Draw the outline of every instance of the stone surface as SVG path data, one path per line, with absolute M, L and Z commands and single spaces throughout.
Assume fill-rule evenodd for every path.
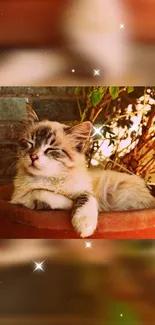
M 59 100 L 52 99 L 46 100 L 48 99 L 42 100 L 44 99 L 38 100 L 31 100 L 30 102 L 38 115 L 41 118 L 45 118 L 50 120 L 62 122 L 76 120 L 80 120 L 79 111 L 78 109 L 76 100 L 72 101 L 67 100 L 63 100 L 61 97 Z
M 0 96 L 8 96 L 13 95 L 16 97 L 31 96 L 37 97 L 42 96 L 47 96 L 58 95 L 62 96 L 67 95 L 74 95 L 75 89 L 77 87 L 0 87 Z
M 0 98 L 0 120 L 21 120 L 25 118 L 26 114 L 26 109 L 25 111 L 26 105 L 26 100 L 21 98 Z
M 22 131 L 23 127 L 23 126 L 20 122 L 16 121 L 0 121 L 0 145 L 5 143 L 5 142 L 9 143 L 8 142 L 13 140 L 17 138 L 18 138 Z

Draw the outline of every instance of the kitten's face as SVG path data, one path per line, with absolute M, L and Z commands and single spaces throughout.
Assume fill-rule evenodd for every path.
M 23 166 L 30 174 L 35 175 L 48 177 L 57 176 L 62 172 L 67 172 L 72 168 L 79 165 L 84 164 L 85 159 L 84 156 L 84 145 L 90 134 L 91 130 L 91 123 L 89 122 L 82 123 L 77 126 L 72 128 L 60 123 L 47 121 L 44 121 L 36 123 L 31 127 L 29 127 L 20 141 L 19 156 L 19 166 Z

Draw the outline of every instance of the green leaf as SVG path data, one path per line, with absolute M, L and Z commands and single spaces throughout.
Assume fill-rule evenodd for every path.
M 81 87 L 76 87 L 75 90 L 75 95 L 78 95 L 80 93 L 81 89 Z
M 134 91 L 134 87 L 130 86 L 126 87 L 127 94 L 128 93 L 130 93 Z
M 115 142 L 114 139 L 110 138 L 110 140 L 108 146 L 108 147 L 113 144 L 114 146 Z
M 110 128 L 109 131 L 108 129 L 109 134 L 115 135 L 116 134 L 112 131 L 111 130 Z
M 106 94 L 108 87 L 99 87 L 100 90 L 103 96 Z
M 91 102 L 92 106 L 94 106 L 98 105 L 101 100 L 103 96 L 102 91 L 101 93 L 100 89 L 97 89 L 93 91 L 91 97 Z
M 115 301 L 113 302 L 109 302 L 108 306 L 109 312 L 109 317 L 108 322 L 109 324 L 118 325 L 128 325 L 126 324 L 133 325 L 140 325 L 141 323 L 138 316 L 130 304 L 119 301 Z
M 109 127 L 105 126 L 104 126 L 102 130 L 102 133 L 104 137 L 106 137 L 106 133 L 109 132 Z
M 109 91 L 112 97 L 112 99 L 116 99 L 118 97 L 119 93 L 119 87 L 117 87 L 111 86 L 110 88 L 109 86 Z

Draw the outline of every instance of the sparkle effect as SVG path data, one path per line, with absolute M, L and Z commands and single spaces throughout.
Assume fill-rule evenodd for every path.
M 75 71 L 75 69 L 72 69 L 72 73 L 76 72 Z
M 123 314 L 120 314 L 120 317 L 123 317 Z
M 95 131 L 93 135 L 91 136 L 94 137 L 96 135 L 100 135 L 102 137 L 101 131 L 103 127 L 102 125 L 100 128 L 97 128 L 93 126 L 93 127 Z
M 40 263 L 35 262 L 35 267 L 34 271 L 39 270 L 44 271 L 43 266 L 42 266 L 44 262 L 45 261 L 41 262 L 38 262 Z
M 91 242 L 85 242 L 85 248 L 91 248 L 92 244 Z
M 100 76 L 100 70 L 98 69 L 99 70 L 94 70 L 94 76 Z
M 123 29 L 124 29 L 124 24 L 120 24 L 120 28 Z

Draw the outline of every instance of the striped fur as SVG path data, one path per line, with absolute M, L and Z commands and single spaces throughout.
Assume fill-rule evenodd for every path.
M 17 174 L 14 181 L 15 190 L 12 197 L 11 204 L 21 204 L 32 209 L 44 209 L 46 208 L 71 210 L 72 222 L 75 229 L 80 233 L 81 237 L 91 236 L 97 227 L 98 211 L 139 209 L 155 207 L 155 201 L 149 192 L 143 180 L 139 177 L 111 171 L 88 171 L 85 162 L 85 152 L 91 132 L 92 126 L 90 122 L 84 122 L 73 127 L 69 127 L 60 123 L 47 121 L 35 122 L 26 128 L 25 132 L 20 140 L 17 168 Z M 30 157 L 32 154 L 36 156 L 36 160 L 32 162 Z

